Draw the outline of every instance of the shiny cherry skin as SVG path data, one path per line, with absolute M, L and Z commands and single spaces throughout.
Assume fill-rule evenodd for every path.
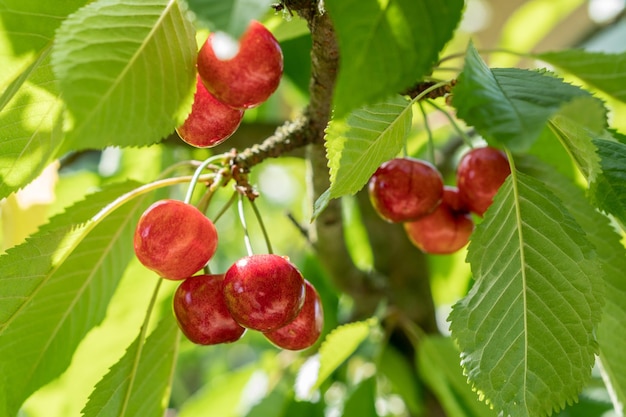
M 258 254 L 241 258 L 226 271 L 223 287 L 226 304 L 233 318 L 244 327 L 264 332 L 272 331 L 284 326 L 296 318 L 304 303 L 305 297 L 305 282 L 301 273 L 287 258 L 272 254 Z
M 446 203 L 452 211 L 454 213 L 462 214 L 466 214 L 470 213 L 470 209 L 466 206 L 465 202 L 460 193 L 458 187 L 450 185 L 445 185 L 442 200 L 442 202 Z
M 273 331 L 264 333 L 268 340 L 278 347 L 289 350 L 302 350 L 313 346 L 318 339 L 322 331 L 324 322 L 323 309 L 320 297 L 316 289 L 309 281 L 305 280 L 306 291 L 304 304 L 300 312 L 293 321 L 285 326 Z
M 235 132 L 241 123 L 244 114 L 243 110 L 235 109 L 224 104 L 217 99 L 205 88 L 198 75 L 196 85 L 196 90 L 191 111 L 184 123 L 175 130 L 183 141 L 195 147 L 202 148 L 206 148 L 216 146 L 223 142 Z
M 508 160 L 504 152 L 496 148 L 490 147 L 483 147 L 481 148 L 475 148 L 466 153 L 461 159 L 457 168 L 457 185 L 462 198 L 469 209 L 481 217 L 492 203 L 493 198 L 510 173 L 510 168 Z
M 252 21 L 239 40 L 238 45 L 224 33 L 212 32 L 199 51 L 197 62 L 198 71 L 205 86 L 218 100 L 232 107 L 240 109 L 246 109 L 258 106 L 269 98 L 278 87 L 283 73 L 283 55 L 279 43 L 268 29 L 257 21 Z
M 202 345 L 211 345 L 234 342 L 240 339 L 246 330 L 232 318 L 225 304 L 222 288 L 224 274 L 216 274 L 214 275 L 198 275 L 187 278 L 179 285 L 174 294 L 173 301 L 173 309 L 178 324 L 183 333 L 191 342 Z
M 179 280 L 189 277 L 204 267 L 216 251 L 218 239 L 217 231 L 212 221 L 195 207 L 178 200 L 165 199 L 153 203 L 141 216 L 136 227 L 134 235 L 134 250 L 139 261 L 149 269 L 168 279 Z
M 375 209 L 381 217 L 389 222 L 403 222 L 415 220 L 433 211 L 440 202 L 443 194 L 443 179 L 438 170 L 429 162 L 408 157 L 406 158 L 396 158 L 383 163 L 370 178 L 368 185 L 368 189 L 370 200 Z
M 413 244 L 424 252 L 430 254 L 451 254 L 463 248 L 468 242 L 474 228 L 474 222 L 469 214 L 462 212 L 455 212 L 445 200 L 431 213 L 415 221 L 404 223 L 404 227 L 408 237 Z

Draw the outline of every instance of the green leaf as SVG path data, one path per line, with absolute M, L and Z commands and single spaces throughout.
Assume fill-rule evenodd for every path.
M 478 396 L 470 387 L 460 365 L 460 352 L 450 338 L 441 336 L 428 336 L 420 341 L 419 349 L 417 353 L 417 365 L 420 376 L 437 397 L 449 417 L 481 417 L 496 416 L 496 412 L 478 400 Z
M 81 227 L 72 226 L 73 222 L 79 223 L 105 201 L 110 202 L 114 194 L 109 190 L 77 204 L 68 214 L 58 216 L 24 244 L 12 249 L 0 259 L 0 301 L 0 385 L 5 387 L 5 398 L 0 398 L 0 415 L 14 415 L 23 401 L 36 390 L 62 373 L 67 367 L 78 344 L 89 330 L 102 321 L 109 301 L 127 264 L 133 256 L 132 241 L 133 223 L 143 205 L 141 197 L 119 208 L 111 207 L 100 211 Z M 111 187 L 118 192 L 126 186 Z
M 624 228 L 626 224 L 626 144 L 614 141 L 603 139 L 594 139 L 593 144 L 597 149 L 597 154 L 600 159 L 601 174 L 595 177 L 590 185 L 590 193 L 595 204 L 602 210 L 615 216 L 621 223 Z
M 326 207 L 328 200 L 346 195 L 353 195 L 364 186 L 375 171 L 382 163 L 396 156 L 400 151 L 411 127 L 412 115 L 410 102 L 400 96 L 394 96 L 388 100 L 353 111 L 345 118 L 332 120 L 327 129 L 325 138 L 330 176 L 331 185 L 329 191 L 317 201 L 314 217 Z
M 270 0 L 233 0 L 229 1 L 217 0 L 188 0 L 190 10 L 194 12 L 200 22 L 207 26 L 212 31 L 222 31 L 228 33 L 237 39 L 245 30 L 252 19 L 258 19 L 270 11 L 270 7 L 274 1 Z
M 445 44 L 450 40 L 457 25 L 460 20 L 464 2 L 460 0 L 442 2 L 435 0 L 400 0 L 396 1 L 358 0 L 328 0 L 324 3 L 329 12 L 337 34 L 341 60 L 334 97 L 334 105 L 336 114 L 341 117 L 357 107 L 383 99 L 391 94 L 400 92 L 419 80 L 431 70 Z
M 391 345 L 387 345 L 383 350 L 378 367 L 380 373 L 384 374 L 392 385 L 393 391 L 400 395 L 412 415 L 420 415 L 424 413 L 424 408 L 422 390 L 416 379 L 416 375 L 409 361 L 398 350 L 394 349 Z
M 103 148 L 109 145 L 138 146 L 155 143 L 174 131 L 175 127 L 182 123 L 190 109 L 196 80 L 195 63 L 197 52 L 193 26 L 187 21 L 185 11 L 180 9 L 180 2 L 161 0 L 148 3 L 140 0 L 98 0 L 84 7 L 64 21 L 58 31 L 52 54 L 52 63 L 73 123 L 65 149 Z
M 143 331 L 138 337 L 128 348 L 125 354 L 110 370 L 96 386 L 82 412 L 84 417 L 102 417 L 106 416 L 125 417 L 163 417 L 167 405 L 170 389 L 170 383 L 176 359 L 179 331 L 172 314 L 167 313 L 147 339 L 143 340 Z
M 534 54 L 535 57 L 562 69 L 576 76 L 591 86 L 603 91 L 608 94 L 621 101 L 626 103 L 626 53 L 612 54 L 608 54 L 600 52 L 593 52 L 580 49 L 578 50 L 567 50 Z
M 59 156 L 58 150 L 63 140 L 63 103 L 60 99 L 54 76 L 50 64 L 49 54 L 44 52 L 23 75 L 27 82 L 20 78 L 4 92 L 0 100 L 0 121 L 1 131 L 0 150 L 0 199 L 23 187 L 37 177 L 50 162 Z
M 544 71 L 533 71 L 514 68 L 500 68 L 490 69 L 482 59 L 471 43 L 466 55 L 464 68 L 453 91 L 453 104 L 456 108 L 458 117 L 474 127 L 488 142 L 503 145 L 515 151 L 526 151 L 539 135 L 550 117 L 559 111 L 562 106 L 577 97 L 592 97 L 589 93 L 562 80 Z
M 329 333 L 321 345 L 319 350 L 320 360 L 320 368 L 318 374 L 317 380 L 312 389 L 317 389 L 343 362 L 349 358 L 368 337 L 373 327 L 377 324 L 375 319 L 368 319 L 368 320 L 346 324 L 338 327 Z
M 505 415 L 524 417 L 547 415 L 574 401 L 589 377 L 597 347 L 593 332 L 601 316 L 603 294 L 599 265 L 595 262 L 593 248 L 582 229 L 555 195 L 540 181 L 514 170 L 496 196 L 482 223 L 477 226 L 468 249 L 468 259 L 476 281 L 467 296 L 454 305 L 449 318 L 452 332 L 462 351 L 462 364 L 469 379 L 482 397 Z
M 604 125 L 601 114 L 604 110 L 599 108 L 596 100 L 592 100 L 579 98 L 562 107 L 560 111 L 550 118 L 548 126 L 567 151 L 580 171 L 589 181 L 593 181 L 600 170 L 599 158 L 596 152 L 596 147 L 593 143 L 592 139 L 601 135 L 604 130 Z
M 360 382 L 348 396 L 345 402 L 342 416 L 347 417 L 376 417 L 379 415 L 376 410 L 375 403 L 377 396 L 377 383 L 376 376 L 372 376 Z
M 543 181 L 557 197 L 561 199 L 584 230 L 589 241 L 594 245 L 596 253 L 602 267 L 601 276 L 606 287 L 605 296 L 605 302 L 602 320 L 597 327 L 597 336 L 599 347 L 599 353 L 603 371 L 610 384 L 614 399 L 622 405 L 616 404 L 616 409 L 621 409 L 626 402 L 626 363 L 623 359 L 623 355 L 626 350 L 626 341 L 623 337 L 626 332 L 626 282 L 623 278 L 623 267 L 626 256 L 626 249 L 620 243 L 620 237 L 605 216 L 601 215 L 588 201 L 585 197 L 584 192 L 569 181 L 546 166 L 533 161 L 520 168 Z

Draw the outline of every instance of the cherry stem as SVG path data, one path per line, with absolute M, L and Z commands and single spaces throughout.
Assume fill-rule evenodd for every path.
M 466 144 L 471 148 L 473 148 L 472 140 L 467 134 L 467 133 L 460 128 L 458 124 L 450 114 L 444 109 L 440 106 L 435 103 L 431 100 L 426 101 L 433 107 L 437 110 L 441 112 L 448 120 L 454 129 L 459 135 Z
M 232 195 L 230 199 L 229 199 L 215 216 L 213 220 L 215 224 L 228 209 L 232 205 L 239 194 L 236 190 Z
M 243 202 L 243 195 L 239 194 L 238 207 L 238 211 L 240 219 L 241 224 L 243 228 L 244 234 L 244 241 L 248 255 L 252 256 L 254 253 L 251 243 L 249 234 L 246 222 L 245 217 Z
M 427 133 L 428 141 L 429 156 L 430 160 L 433 164 L 436 164 L 435 157 L 435 146 L 434 141 L 433 134 L 428 121 L 428 117 L 425 110 L 422 102 L 419 102 L 419 107 L 423 117 L 424 122 L 424 126 Z
M 266 243 L 267 249 L 269 254 L 273 254 L 273 251 L 269 236 L 269 235 L 266 229 L 260 212 L 254 201 L 249 199 L 249 201 L 252 207 L 257 220 L 260 227 Z
M 190 204 L 193 194 L 194 189 L 202 173 L 202 171 L 212 163 L 218 160 L 224 160 L 227 156 L 224 154 L 218 154 L 220 155 L 215 155 L 205 160 L 196 170 L 190 182 L 184 201 L 186 204 Z

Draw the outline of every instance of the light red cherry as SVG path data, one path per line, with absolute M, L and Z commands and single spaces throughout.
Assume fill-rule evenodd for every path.
M 133 243 L 135 252 L 138 259 L 143 265 L 167 279 L 180 280 L 189 277 L 204 267 L 216 251 L 218 239 L 217 231 L 212 221 L 192 205 L 176 200 L 165 199 L 155 202 L 141 215 L 135 230 Z
M 390 222 L 403 222 L 415 220 L 433 211 L 440 202 L 443 194 L 443 180 L 439 171 L 429 162 L 412 158 L 395 158 L 382 164 L 371 177 L 368 184 L 368 190 L 371 203 L 382 218 Z
M 205 88 L 198 75 L 196 85 L 196 90 L 191 111 L 184 123 L 176 129 L 182 140 L 193 146 L 201 148 L 212 147 L 221 143 L 231 136 L 238 128 L 242 120 L 244 114 L 244 110 L 238 110 L 224 104 L 218 100 Z
M 173 308 L 177 322 L 184 335 L 193 343 L 204 345 L 210 345 L 233 342 L 239 340 L 246 330 L 232 318 L 226 306 L 222 289 L 224 274 L 216 274 L 214 275 L 199 275 L 190 277 L 184 280 L 175 291 L 173 299 Z
M 283 70 L 283 56 L 279 43 L 268 29 L 257 21 L 252 21 L 237 43 L 227 35 L 220 32 L 212 32 L 199 51 L 197 62 L 198 72 L 206 88 L 220 101 L 234 108 L 245 109 L 255 107 L 266 101 L 279 85 Z
M 493 198 L 510 173 L 510 168 L 508 160 L 504 152 L 496 148 L 490 147 L 483 147 L 481 148 L 475 148 L 466 153 L 461 159 L 457 168 L 457 185 L 462 198 L 469 209 L 481 217 L 492 203 Z
M 301 273 L 287 258 L 272 254 L 258 254 L 241 258 L 226 271 L 223 288 L 226 305 L 234 319 L 244 327 L 264 332 L 275 330 L 284 326 L 296 318 L 302 307 L 305 299 L 305 282 Z
M 320 297 L 314 286 L 305 279 L 306 291 L 304 304 L 300 312 L 293 321 L 285 326 L 273 331 L 264 333 L 267 339 L 280 348 L 291 350 L 302 350 L 311 347 L 318 339 L 322 331 L 324 322 L 323 309 Z
M 463 248 L 468 242 L 474 228 L 474 223 L 470 215 L 462 212 L 455 212 L 444 199 L 438 207 L 430 214 L 412 222 L 405 223 L 404 226 L 407 235 L 413 244 L 424 252 L 431 254 L 451 254 Z

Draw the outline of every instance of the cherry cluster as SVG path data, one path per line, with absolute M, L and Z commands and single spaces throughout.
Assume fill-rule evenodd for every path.
M 216 146 L 231 136 L 238 128 L 244 115 L 244 111 L 262 104 L 278 87 L 283 71 L 283 56 L 278 40 L 258 21 L 252 21 L 238 42 L 222 32 L 212 32 L 200 50 L 197 59 L 197 69 L 196 90 L 191 111 L 184 123 L 176 129 L 182 140 L 193 146 L 203 148 Z
M 144 266 L 166 279 L 183 281 L 174 292 L 173 309 L 179 326 L 187 338 L 194 343 L 205 345 L 233 342 L 241 338 L 247 329 L 260 331 L 277 347 L 292 350 L 300 350 L 312 346 L 320 336 L 323 325 L 323 310 L 319 295 L 315 288 L 287 258 L 272 254 L 251 255 L 238 260 L 223 274 L 195 274 L 205 267 L 217 250 L 218 236 L 213 222 L 194 206 L 177 200 L 164 199 L 153 203 L 140 217 L 134 236 L 134 249 L 137 257 Z
M 481 217 L 492 203 L 494 195 L 510 173 L 510 168 L 507 157 L 501 150 L 491 147 L 483 147 L 470 150 L 460 160 L 456 174 L 457 186 L 445 185 L 441 173 L 430 162 L 409 157 L 392 159 L 382 164 L 370 178 L 368 188 L 370 199 L 374 208 L 382 218 L 389 222 L 402 223 L 411 242 L 425 253 L 436 254 L 448 254 L 456 252 L 467 244 L 474 228 L 474 223 L 471 212 Z

